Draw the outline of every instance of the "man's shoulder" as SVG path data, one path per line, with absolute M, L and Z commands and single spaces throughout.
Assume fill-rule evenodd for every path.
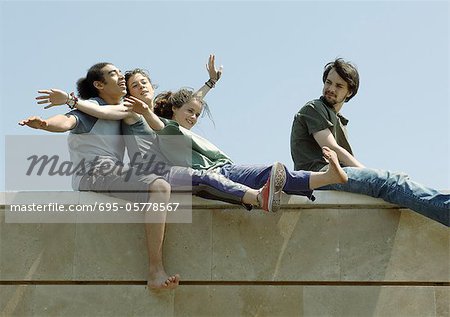
M 107 104 L 102 98 L 98 97 L 94 97 L 89 99 L 88 100 L 90 101 L 98 104 L 99 105 L 105 105 Z
M 309 109 L 326 109 L 326 104 L 320 99 L 314 99 L 305 103 L 305 105 L 301 108 L 299 112 Z
M 312 115 L 313 113 L 317 113 L 326 114 L 327 112 L 327 107 L 325 103 L 320 99 L 314 99 L 305 103 L 303 107 L 302 106 L 296 115 L 298 117 L 299 117 L 303 115 Z

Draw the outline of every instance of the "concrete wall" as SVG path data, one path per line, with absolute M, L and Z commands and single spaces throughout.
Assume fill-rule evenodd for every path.
M 268 214 L 261 211 L 246 211 L 230 205 L 195 198 L 191 223 L 168 224 L 164 251 L 167 272 L 181 274 L 182 284 L 174 291 L 150 292 L 145 288 L 147 266 L 143 224 L 100 224 L 78 223 L 45 224 L 39 223 L 5 223 L 3 197 L 0 228 L 0 313 L 7 316 L 319 316 L 450 316 L 450 230 L 442 225 L 414 213 L 379 200 L 358 195 L 334 192 L 316 192 L 317 199 L 313 204 L 302 197 L 284 196 L 282 209 L 277 214 Z M 42 193 L 17 193 L 30 202 L 59 201 L 78 203 L 114 200 L 98 194 L 88 193 Z

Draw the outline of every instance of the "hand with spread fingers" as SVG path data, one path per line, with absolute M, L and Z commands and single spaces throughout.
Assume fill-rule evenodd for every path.
M 41 104 L 50 104 L 46 106 L 43 108 L 46 109 L 53 107 L 65 104 L 69 99 L 69 95 L 67 92 L 57 89 L 50 89 L 48 90 L 38 90 L 38 93 L 42 94 L 35 98 L 35 99 L 39 101 L 36 103 Z
M 153 100 L 148 104 L 139 99 L 131 96 L 124 98 L 123 104 L 134 112 L 142 115 L 152 129 L 156 131 L 163 129 L 165 125 L 157 115 L 153 112 L 154 104 Z
M 153 110 L 153 100 L 151 100 L 151 104 L 149 105 L 139 99 L 132 96 L 128 96 L 130 97 L 125 97 L 124 100 L 123 105 L 129 107 L 132 111 L 137 113 L 140 114 L 144 114 L 148 112 Z

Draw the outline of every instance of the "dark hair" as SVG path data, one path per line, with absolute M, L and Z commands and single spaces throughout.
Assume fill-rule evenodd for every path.
M 97 88 L 93 85 L 94 81 L 98 81 L 105 82 L 104 75 L 102 71 L 103 68 L 108 65 L 113 65 L 107 62 L 102 62 L 94 65 L 90 67 L 85 78 L 80 78 L 77 82 L 77 89 L 79 97 L 83 99 L 87 99 L 100 96 L 99 95 Z
M 356 95 L 359 87 L 359 74 L 357 68 L 349 62 L 344 61 L 342 58 L 337 58 L 335 61 L 327 63 L 324 68 L 323 79 L 324 84 L 331 69 L 335 69 L 339 76 L 348 84 L 349 90 L 352 94 L 347 98 L 346 98 L 345 102 L 347 102 Z
M 126 71 L 125 74 L 125 78 L 127 89 L 127 96 L 129 96 L 128 81 L 133 75 L 140 74 L 147 78 L 149 81 L 154 90 L 159 87 L 158 86 L 157 84 L 153 84 L 148 71 L 143 69 L 137 68 L 134 69 L 129 71 Z
M 170 91 L 166 91 L 159 94 L 155 97 L 155 103 L 154 112 L 159 116 L 168 119 L 172 119 L 173 115 L 172 107 L 179 109 L 185 104 L 189 102 L 194 99 L 200 102 L 204 110 L 201 114 L 207 113 L 210 118 L 211 116 L 208 105 L 204 100 L 200 98 L 195 95 L 193 89 L 189 88 L 182 88 L 175 92 Z

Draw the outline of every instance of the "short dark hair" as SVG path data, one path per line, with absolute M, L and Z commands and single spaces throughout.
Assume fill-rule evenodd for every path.
M 129 96 L 128 81 L 133 75 L 140 74 L 147 78 L 149 81 L 151 85 L 154 90 L 158 88 L 158 85 L 153 83 L 151 79 L 148 71 L 144 69 L 138 68 L 134 68 L 133 70 L 125 72 L 125 78 L 127 89 L 127 96 Z
M 339 76 L 348 84 L 349 90 L 352 94 L 347 98 L 346 98 L 345 102 L 347 102 L 356 95 L 359 87 L 359 74 L 357 68 L 349 62 L 345 61 L 341 58 L 337 58 L 335 61 L 327 63 L 324 68 L 323 79 L 324 84 L 331 69 L 335 69 Z
M 87 73 L 86 77 L 80 78 L 77 82 L 77 89 L 79 97 L 83 99 L 88 99 L 99 96 L 99 93 L 97 89 L 93 84 L 96 81 L 100 81 L 104 83 L 105 81 L 104 75 L 102 71 L 103 68 L 108 65 L 113 65 L 107 62 L 102 62 L 94 65 L 90 67 Z

